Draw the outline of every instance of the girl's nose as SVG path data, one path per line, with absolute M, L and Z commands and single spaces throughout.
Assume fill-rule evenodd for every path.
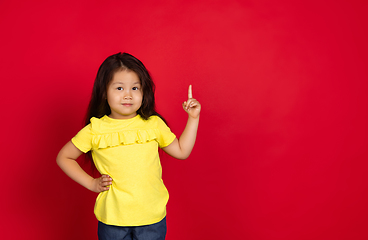
M 126 94 L 124 97 L 125 100 L 131 100 L 132 98 L 133 97 L 129 94 Z

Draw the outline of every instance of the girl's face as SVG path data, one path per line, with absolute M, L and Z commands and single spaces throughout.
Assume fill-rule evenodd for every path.
M 137 115 L 137 110 L 141 107 L 143 95 L 140 82 L 138 75 L 134 72 L 129 70 L 122 70 L 115 73 L 107 88 L 107 100 L 111 110 L 109 117 L 116 119 L 126 119 L 134 117 Z

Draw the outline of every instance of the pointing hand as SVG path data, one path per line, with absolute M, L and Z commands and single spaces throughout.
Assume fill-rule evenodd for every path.
M 194 118 L 198 118 L 201 110 L 201 105 L 197 100 L 193 98 L 192 91 L 192 85 L 190 85 L 188 91 L 188 100 L 183 103 L 183 109 L 187 112 L 190 117 Z

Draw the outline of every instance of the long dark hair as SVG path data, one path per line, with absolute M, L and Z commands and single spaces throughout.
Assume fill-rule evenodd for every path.
M 166 124 L 165 120 L 161 115 L 157 113 L 155 105 L 155 98 L 154 94 L 155 90 L 155 85 L 148 71 L 142 62 L 130 54 L 120 52 L 106 58 L 99 68 L 94 84 L 90 100 L 85 118 L 85 125 L 89 124 L 92 117 L 100 118 L 111 113 L 111 110 L 106 99 L 107 97 L 107 88 L 115 73 L 122 70 L 127 70 L 135 72 L 138 75 L 142 89 L 143 97 L 141 107 L 136 111 L 142 118 L 146 120 L 153 115 L 159 116 Z M 92 163 L 91 151 L 86 154 L 86 160 Z M 93 172 L 95 172 L 94 164 L 92 164 Z
M 154 94 L 155 90 L 155 85 L 148 71 L 142 62 L 130 54 L 118 52 L 120 53 L 109 56 L 101 65 L 98 71 L 94 84 L 90 101 L 85 119 L 85 125 L 89 124 L 92 117 L 100 118 L 111 113 L 111 110 L 106 99 L 107 97 L 107 87 L 116 72 L 123 70 L 129 70 L 135 72 L 139 77 L 143 93 L 143 97 L 141 106 L 137 112 L 143 119 L 147 120 L 150 116 L 155 115 L 160 117 L 165 121 L 160 114 L 157 113 L 155 105 L 155 98 Z

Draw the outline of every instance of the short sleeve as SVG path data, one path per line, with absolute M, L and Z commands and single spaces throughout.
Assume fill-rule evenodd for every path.
M 92 148 L 92 141 L 91 124 L 88 125 L 83 128 L 83 129 L 78 132 L 76 136 L 73 137 L 71 141 L 78 149 L 85 153 L 91 150 Z
M 172 133 L 170 129 L 166 124 L 161 118 L 157 117 L 157 126 L 160 134 L 159 135 L 157 138 L 158 143 L 161 149 L 169 145 L 174 141 L 176 137 L 174 133 Z

